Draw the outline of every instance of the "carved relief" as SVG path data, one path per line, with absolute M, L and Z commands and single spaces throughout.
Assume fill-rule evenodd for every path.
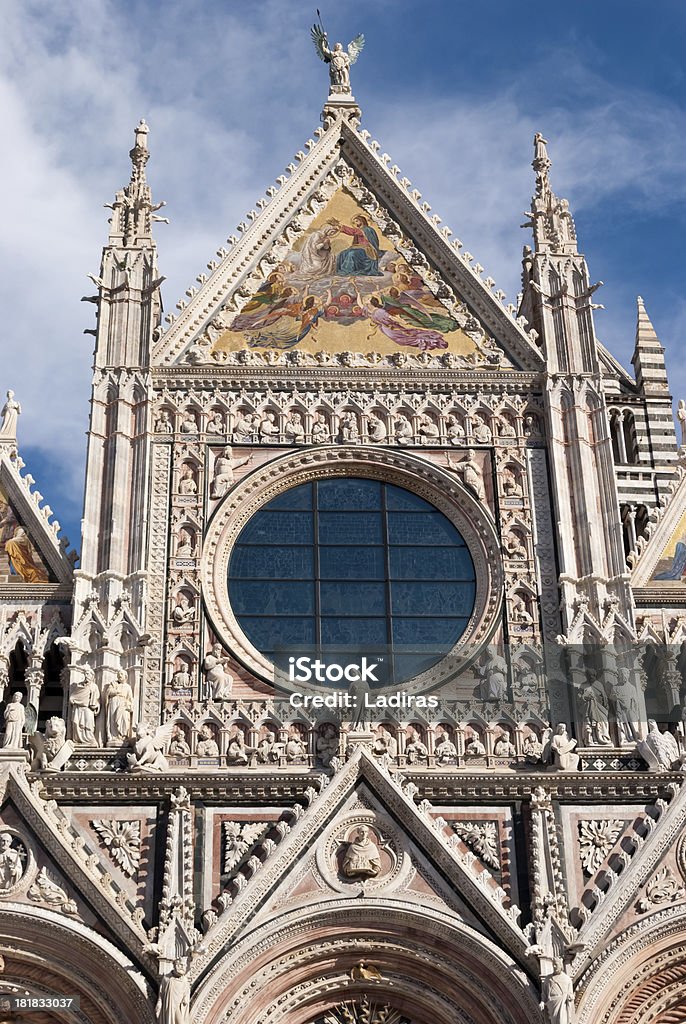
M 453 830 L 472 851 L 489 867 L 497 871 L 500 871 L 500 846 L 498 825 L 496 821 L 473 822 L 469 821 L 451 821 L 450 825 Z
M 581 864 L 585 874 L 590 876 L 597 870 L 609 855 L 625 827 L 624 822 L 616 819 L 608 820 L 592 820 L 580 821 L 578 826 L 579 832 L 579 843 Z
M 95 819 L 91 824 L 115 864 L 120 867 L 125 874 L 131 877 L 135 875 L 139 868 L 141 851 L 141 821 L 135 820 Z

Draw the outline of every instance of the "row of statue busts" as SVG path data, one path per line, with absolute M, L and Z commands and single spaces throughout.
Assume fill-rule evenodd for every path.
M 364 413 L 352 408 L 336 413 L 323 409 L 306 412 L 295 409 L 285 412 L 271 407 L 258 412 L 243 407 L 231 415 L 219 410 L 212 411 L 203 424 L 204 416 L 192 408 L 178 413 L 163 408 L 154 422 L 154 431 L 158 434 L 205 435 L 230 439 L 236 444 L 385 443 L 403 445 L 446 445 L 461 446 L 473 443 L 487 445 L 499 440 L 521 440 L 541 436 L 541 422 L 539 414 L 531 411 L 521 415 L 514 412 L 495 413 L 485 408 L 467 414 L 458 409 L 444 415 L 431 411 L 416 412 L 410 409 L 391 413 L 381 407 Z
M 168 751 L 170 757 L 178 760 L 192 758 L 212 759 L 229 767 L 290 766 L 330 766 L 331 762 L 340 752 L 339 729 L 333 723 L 324 723 L 311 730 L 298 723 L 284 727 L 270 720 L 251 727 L 243 722 L 234 722 L 225 727 L 212 719 L 198 723 L 192 727 L 187 723 L 177 720 L 173 724 Z

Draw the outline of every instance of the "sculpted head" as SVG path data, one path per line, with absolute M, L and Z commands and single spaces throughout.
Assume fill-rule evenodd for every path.
M 66 726 L 64 720 L 56 715 L 47 720 L 45 727 L 45 734 L 46 738 L 54 738 L 65 735 L 66 731 Z
M 22 699 L 22 695 L 20 691 L 16 691 L 12 694 L 11 701 L 13 703 L 17 703 L 21 702 Z
M 0 851 L 4 852 L 10 848 L 12 844 L 12 837 L 10 833 L 2 833 L 0 836 Z

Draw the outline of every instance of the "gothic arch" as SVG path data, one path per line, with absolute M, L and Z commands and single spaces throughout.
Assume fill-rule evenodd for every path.
M 578 1007 L 578 1024 L 676 1024 L 686 1018 L 686 908 L 682 905 L 673 910 L 660 911 L 641 921 L 623 933 L 604 950 L 581 980 L 581 996 Z
M 438 909 L 407 903 L 400 904 L 367 899 L 353 903 L 328 901 L 310 909 L 294 908 L 235 944 L 219 958 L 198 985 L 190 1006 L 195 1024 L 215 1024 L 229 1018 L 233 1024 L 308 1024 L 343 1002 L 359 1000 L 364 996 L 399 1011 L 415 1024 L 538 1024 L 541 1020 L 536 990 L 526 975 L 509 956 L 482 935 Z M 355 967 L 363 959 L 380 972 L 380 979 L 366 981 L 355 977 Z
M 3 986 L 15 984 L 36 994 L 60 996 L 79 996 L 81 1013 L 64 1019 L 94 1024 L 120 1024 L 121 1020 L 135 1021 L 139 1024 L 154 1024 L 155 1018 L 150 990 L 143 976 L 131 961 L 106 939 L 78 921 L 70 920 L 46 908 L 14 905 L 0 907 L 0 943 L 5 961 L 4 971 L 0 976 L 0 994 Z

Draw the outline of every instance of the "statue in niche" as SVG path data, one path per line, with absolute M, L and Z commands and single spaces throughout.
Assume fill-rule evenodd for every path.
M 182 526 L 178 531 L 176 537 L 176 558 L 182 558 L 186 557 L 190 558 L 195 557 L 195 538 L 193 532 Z
M 540 422 L 537 416 L 533 414 L 529 414 L 524 417 L 523 426 L 525 436 L 540 436 Z
M 535 734 L 531 732 L 524 737 L 522 749 L 526 762 L 530 764 L 535 764 L 542 761 L 543 749 L 543 745 Z
M 498 433 L 500 437 L 507 438 L 512 438 L 516 437 L 516 433 L 515 428 L 508 418 L 502 416 L 498 421 Z
M 23 746 L 23 731 L 25 726 L 26 716 L 25 708 L 22 702 L 22 695 L 20 691 L 15 691 L 7 703 L 4 713 L 5 730 L 1 747 L 6 750 L 21 750 Z
M 408 765 L 427 761 L 428 756 L 428 748 L 422 741 L 420 735 L 414 727 L 410 726 L 407 731 L 407 740 L 405 750 Z
M 681 435 L 681 448 L 686 447 L 686 402 L 683 398 L 678 401 L 677 416 L 680 425 Z
M 156 420 L 154 424 L 154 432 L 168 434 L 173 433 L 173 424 L 171 420 L 169 411 L 165 410 L 162 410 L 159 417 Z
M 217 757 L 219 754 L 219 747 L 214 737 L 213 732 L 210 726 L 206 724 L 201 727 L 199 734 L 199 739 L 196 748 L 196 754 L 200 757 Z
M 196 495 L 198 490 L 196 475 L 192 466 L 188 463 L 184 463 L 181 469 L 178 485 L 178 492 L 182 495 Z
M 172 615 L 172 620 L 176 626 L 181 626 L 190 625 L 195 618 L 195 608 L 192 606 L 188 596 L 184 591 L 180 591 L 177 596 L 175 606 Z
M 395 419 L 394 428 L 394 436 L 397 444 L 403 446 L 409 445 L 413 443 L 414 437 L 413 429 L 411 424 L 407 417 L 403 414 L 398 414 Z
M 330 723 L 326 723 L 321 728 L 316 741 L 316 750 L 317 758 L 324 767 L 329 767 L 333 758 L 338 756 L 339 748 L 339 741 L 336 727 Z
M 353 412 L 344 412 L 340 418 L 339 431 L 339 439 L 341 443 L 353 443 L 358 440 L 359 434 L 356 417 Z
M 291 728 L 288 739 L 285 745 L 285 752 L 286 760 L 290 763 L 302 763 L 307 761 L 307 747 L 300 732 L 296 728 Z
M 475 441 L 480 444 L 489 444 L 492 440 L 492 431 L 480 414 L 474 414 L 472 418 L 472 435 Z
M 540 1004 L 540 1009 L 545 1011 L 550 1024 L 575 1024 L 576 1018 L 573 985 L 571 978 L 564 972 L 562 961 L 556 958 L 554 962 L 553 973 L 542 978 L 542 1000 Z
M 511 604 L 511 611 L 510 618 L 512 623 L 521 627 L 531 626 L 534 621 L 528 609 L 527 603 L 526 599 L 522 593 L 516 592 L 512 595 Z
M 553 736 L 550 742 L 550 754 L 552 758 L 554 766 L 564 771 L 577 771 L 579 762 L 579 755 L 574 752 L 577 745 L 577 741 L 567 735 L 567 728 L 565 723 L 560 723 L 557 727 Z
M 516 755 L 516 749 L 514 745 L 511 741 L 511 735 L 509 730 L 503 729 L 501 736 L 496 742 L 494 748 L 494 752 L 495 756 L 504 757 L 512 757 Z
M 195 414 L 189 410 L 184 412 L 180 425 L 180 432 L 190 434 L 198 432 L 198 426 Z
M 315 413 L 312 428 L 312 439 L 313 443 L 328 443 L 330 440 L 330 430 L 325 415 L 321 412 Z
M 207 433 L 214 435 L 222 435 L 225 433 L 223 415 L 220 411 L 215 411 L 210 416 L 207 426 Z
M 95 729 L 95 720 L 100 711 L 100 695 L 93 671 L 89 668 L 78 668 L 75 670 L 83 673 L 83 678 L 73 677 L 69 687 L 69 697 L 71 737 L 79 745 L 96 746 Z
M 290 443 L 304 443 L 305 439 L 305 432 L 302 420 L 302 415 L 296 411 L 292 411 L 289 416 L 285 425 L 285 434 L 286 440 Z
M 311 29 L 311 36 L 317 53 L 321 60 L 329 65 L 330 85 L 330 93 L 338 95 L 351 95 L 350 74 L 350 68 L 357 60 L 364 47 L 365 41 L 363 34 L 358 34 L 349 44 L 346 51 L 340 42 L 336 43 L 332 51 L 329 47 L 327 35 L 320 25 L 314 24 Z
M 505 699 L 507 692 L 507 664 L 504 658 L 495 651 L 489 647 L 485 652 L 484 659 L 477 670 L 480 676 L 480 682 L 477 688 L 477 696 L 484 701 L 499 701 Z
M 368 432 L 369 440 L 376 443 L 386 440 L 387 436 L 387 430 L 385 425 L 381 418 L 374 414 L 370 414 L 368 418 Z
M 500 476 L 502 483 L 503 494 L 508 497 L 523 497 L 523 492 L 520 474 L 514 470 L 511 466 L 505 466 L 500 472 Z
M 188 665 L 184 658 L 176 658 L 174 665 L 174 672 L 171 679 L 171 686 L 176 689 L 186 689 L 190 688 L 192 683 Z
M 119 670 L 116 674 L 115 680 L 106 687 L 104 695 L 107 744 L 114 746 L 129 738 L 131 734 L 133 714 L 133 692 L 128 680 L 127 673 L 123 670 Z
M 246 745 L 244 732 L 239 726 L 235 726 L 233 733 L 230 736 L 227 751 L 227 764 L 234 766 L 243 766 L 248 764 L 248 751 Z
M 278 440 L 279 430 L 276 420 L 276 415 L 272 412 L 267 412 L 265 416 L 260 420 L 259 427 L 259 434 L 260 440 L 269 443 Z
M 172 730 L 169 748 L 169 755 L 176 757 L 185 757 L 190 755 L 191 751 L 184 732 L 181 726 L 177 724 Z
M 15 400 L 13 391 L 9 389 L 6 393 L 6 401 L 0 413 L 2 420 L 0 424 L 0 437 L 16 439 L 17 425 L 18 417 L 21 413 L 21 408 L 20 403 Z
M 580 695 L 583 711 L 583 720 L 584 740 L 587 745 L 599 744 L 604 745 L 611 745 L 612 741 L 609 732 L 609 713 L 607 696 L 603 684 L 595 673 L 589 673 L 582 687 Z
M 425 414 L 420 417 L 418 427 L 418 431 L 423 443 L 427 444 L 432 442 L 437 443 L 439 438 L 439 428 L 433 421 L 429 415 Z
M 0 892 L 12 889 L 21 879 L 25 870 L 26 850 L 9 832 L 1 832 L 0 837 Z
M 281 752 L 282 744 L 276 742 L 276 734 L 272 731 L 267 731 L 263 738 L 259 741 L 256 752 L 257 761 L 262 764 L 266 764 L 278 762 Z
M 163 975 L 161 980 L 156 1010 L 158 1024 L 191 1024 L 190 1001 L 191 986 L 187 976 L 185 964 L 182 959 L 176 959 L 172 973 Z
M 620 746 L 630 746 L 639 740 L 640 736 L 636 725 L 639 713 L 634 687 L 631 682 L 629 670 L 622 668 L 618 672 L 617 684 L 611 688 L 610 695 L 614 700 L 615 710 L 615 718 L 619 736 Z
M 486 496 L 481 467 L 476 460 L 475 454 L 470 450 L 467 454 L 466 458 L 460 462 L 455 462 L 450 454 L 446 454 L 446 463 L 449 469 L 462 474 L 465 485 L 473 492 L 480 501 L 484 501 Z
M 465 751 L 467 755 L 482 757 L 486 755 L 486 748 L 477 732 L 473 731 L 471 735 L 472 738 L 466 746 Z
M 216 460 L 214 466 L 214 475 L 211 487 L 211 497 L 215 499 L 223 497 L 234 483 L 234 470 L 250 463 L 253 459 L 252 453 L 241 459 L 234 459 L 231 446 L 226 446 Z
M 446 431 L 448 440 L 451 445 L 459 445 L 464 441 L 465 435 L 465 431 L 455 415 L 449 415 L 446 420 Z
M 215 643 L 210 652 L 203 660 L 203 668 L 210 691 L 211 696 L 214 701 L 221 701 L 230 699 L 233 683 L 233 677 L 228 670 L 229 662 L 223 655 L 223 650 L 220 643 Z
M 154 734 L 147 723 L 140 722 L 136 727 L 133 751 L 127 754 L 127 767 L 130 772 L 162 772 L 168 770 L 169 764 L 163 752 L 164 744 L 170 739 L 174 724 L 169 722 L 164 726 L 158 727 Z
M 457 759 L 457 749 L 454 743 L 451 741 L 449 733 L 442 728 L 436 737 L 434 750 L 437 764 L 442 765 L 455 764 Z
M 515 531 L 510 531 L 505 538 L 504 545 L 505 552 L 508 558 L 515 560 L 522 560 L 527 559 L 528 555 L 526 547 L 518 535 Z
M 255 441 L 259 427 L 260 419 L 258 414 L 243 413 L 238 419 L 234 428 L 233 437 L 235 443 L 251 443 Z
M 380 724 L 377 728 L 374 742 L 372 746 L 372 751 L 375 756 L 383 760 L 389 761 L 395 761 L 398 751 L 398 745 L 396 740 L 388 728 Z
M 378 847 L 370 837 L 370 830 L 368 826 L 362 824 L 358 829 L 354 838 L 349 842 L 342 863 L 342 873 L 347 877 L 364 879 L 377 877 L 381 870 L 380 852 Z

